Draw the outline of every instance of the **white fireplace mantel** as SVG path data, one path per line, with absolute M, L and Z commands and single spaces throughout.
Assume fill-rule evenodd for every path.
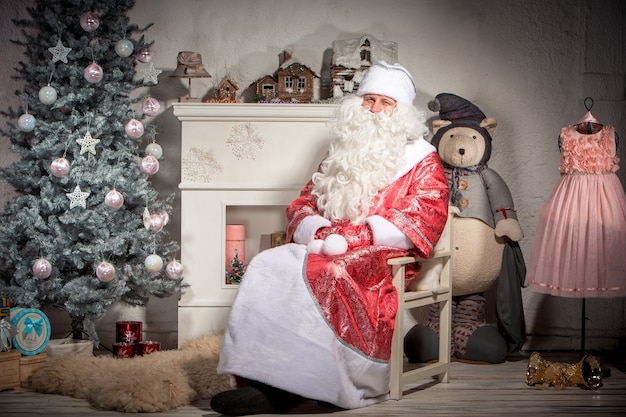
M 327 123 L 336 106 L 325 104 L 178 103 L 173 105 L 174 115 L 182 122 L 181 149 L 181 259 L 186 271 L 184 281 L 191 286 L 183 290 L 179 303 L 178 320 L 178 344 L 197 336 L 223 331 L 238 286 L 225 283 L 225 224 L 244 224 L 246 228 L 245 252 L 246 264 L 256 254 L 269 247 L 269 235 L 285 229 L 285 209 L 316 169 L 328 148 L 330 138 Z

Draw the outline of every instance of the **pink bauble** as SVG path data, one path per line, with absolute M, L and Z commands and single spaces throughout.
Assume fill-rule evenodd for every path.
M 125 131 L 128 136 L 133 139 L 137 139 L 141 137 L 143 135 L 144 131 L 144 125 L 139 121 L 135 119 L 131 119 L 125 126 Z
M 98 64 L 94 62 L 86 67 L 84 70 L 84 76 L 85 80 L 91 83 L 96 83 L 102 80 L 103 76 L 103 70 Z
M 161 159 L 163 155 L 163 150 L 161 146 L 159 144 L 155 143 L 151 143 L 146 146 L 145 151 L 146 155 L 151 155 L 157 158 L 157 159 Z
M 145 267 L 148 272 L 157 272 L 161 270 L 163 266 L 163 261 L 161 257 L 155 254 L 152 254 L 147 257 L 144 262 Z
M 52 271 L 52 267 L 49 261 L 43 258 L 38 258 L 35 262 L 32 268 L 33 275 L 39 279 L 45 279 L 50 276 Z
M 158 215 L 162 218 L 163 226 L 166 226 L 169 222 L 169 215 L 165 210 L 161 209 L 160 208 L 157 212 Z
M 138 61 L 143 63 L 147 63 L 151 62 L 154 54 L 152 50 L 148 47 L 142 47 L 136 52 L 135 56 Z
M 166 265 L 165 272 L 168 278 L 174 280 L 178 279 L 183 276 L 184 270 L 184 269 L 183 265 L 178 262 L 175 259 L 171 261 Z
M 151 97 L 148 97 L 143 101 L 142 106 L 142 110 L 145 115 L 150 116 L 155 116 L 158 112 L 159 111 L 161 106 L 159 101 Z
M 123 195 L 116 190 L 115 189 L 108 192 L 105 197 L 105 205 L 109 208 L 115 210 L 117 210 L 122 207 L 123 203 L 124 203 L 124 199 Z
M 144 157 L 141 162 L 141 171 L 148 175 L 152 175 L 159 171 L 159 163 L 158 159 L 153 156 L 149 155 L 145 157 Z
M 80 25 L 83 29 L 88 32 L 92 32 L 96 30 L 99 26 L 99 19 L 97 15 L 91 12 L 85 12 L 80 18 Z
M 97 267 L 96 272 L 96 277 L 103 282 L 109 282 L 113 280 L 116 276 L 116 272 L 114 266 L 109 263 L 103 260 Z
M 161 216 L 157 214 L 153 214 L 150 216 L 149 229 L 153 232 L 158 232 L 162 230 L 164 225 L 163 220 Z
M 70 170 L 70 164 L 68 160 L 63 157 L 55 159 L 51 164 L 50 169 L 52 174 L 56 177 L 60 178 L 68 174 Z

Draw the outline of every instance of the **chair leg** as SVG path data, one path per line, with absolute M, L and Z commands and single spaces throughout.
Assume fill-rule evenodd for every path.
M 390 398 L 396 400 L 402 399 L 403 389 L 402 379 L 404 358 L 403 345 L 404 312 L 401 307 L 404 297 L 404 285 L 398 285 L 398 283 L 403 282 L 405 278 L 405 265 L 392 266 L 392 277 L 398 293 L 398 309 L 395 320 L 395 329 L 393 333 L 390 360 Z

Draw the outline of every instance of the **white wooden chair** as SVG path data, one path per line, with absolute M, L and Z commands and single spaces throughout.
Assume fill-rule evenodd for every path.
M 388 262 L 392 269 L 393 282 L 398 294 L 398 308 L 392 340 L 390 386 L 390 398 L 397 400 L 402 398 L 404 385 L 429 377 L 437 376 L 440 382 L 448 382 L 450 365 L 452 291 L 451 274 L 451 260 L 453 244 L 452 218 L 457 208 L 449 207 L 448 218 L 445 228 L 429 259 L 439 259 L 443 262 L 439 280 L 439 286 L 438 290 L 405 291 L 405 272 L 408 264 L 424 261 L 426 259 L 416 256 L 392 258 Z M 433 363 L 429 363 L 410 370 L 404 371 L 404 311 L 440 302 L 440 319 L 438 360 Z

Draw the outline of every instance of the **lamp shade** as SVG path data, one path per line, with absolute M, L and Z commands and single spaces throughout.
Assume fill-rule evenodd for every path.
M 185 78 L 207 78 L 211 76 L 202 65 L 202 55 L 196 52 L 184 51 L 178 53 L 177 62 L 177 66 L 175 70 L 171 75 L 172 77 Z

